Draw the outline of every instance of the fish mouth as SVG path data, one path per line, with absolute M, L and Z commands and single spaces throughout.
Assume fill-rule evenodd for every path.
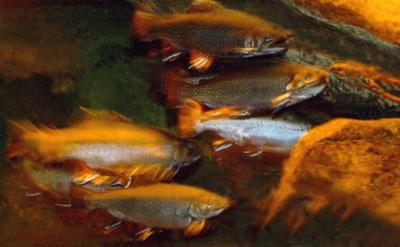
M 289 47 L 286 36 L 278 36 L 274 37 L 266 37 L 262 45 L 260 47 L 258 51 L 264 55 L 272 55 L 284 53 L 288 50 Z
M 300 89 L 293 92 L 290 97 L 292 102 L 295 102 L 292 104 L 303 101 L 316 96 L 322 92 L 325 89 L 326 85 L 326 84 L 320 82 L 316 82 L 312 84 L 314 85 L 309 85 L 305 87 Z
M 277 112 L 283 109 L 293 105 L 304 101 L 314 97 L 321 93 L 326 87 L 328 82 L 329 82 L 328 78 L 323 78 L 325 79 L 321 79 L 308 82 L 303 86 L 302 87 L 279 96 L 274 99 L 272 105 L 273 103 L 274 112 Z

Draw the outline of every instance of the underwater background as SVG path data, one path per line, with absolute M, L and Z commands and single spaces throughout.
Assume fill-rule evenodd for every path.
M 4 154 L 9 140 L 7 121 L 28 119 L 34 123 L 63 127 L 75 118 L 81 106 L 96 109 L 114 110 L 138 122 L 161 128 L 175 133 L 171 112 L 159 101 L 151 82 L 163 66 L 158 59 L 135 56 L 131 50 L 130 25 L 132 10 L 131 4 L 117 1 L 94 1 L 87 3 L 11 8 L 0 8 L 0 55 L 2 50 L 23 56 L 24 65 L 17 68 L 0 63 L 0 151 Z M 183 177 L 180 182 L 205 188 L 236 199 L 241 202 L 225 221 L 217 222 L 207 234 L 198 237 L 186 239 L 172 234 L 164 234 L 145 243 L 127 243 L 116 237 L 105 237 L 98 234 L 88 225 L 60 219 L 63 214 L 42 202 L 30 202 L 25 199 L 21 182 L 15 174 L 15 167 L 1 155 L 0 178 L 0 242 L 2 246 L 161 246 L 365 246 L 379 246 L 392 243 L 399 243 L 398 228 L 360 211 L 343 221 L 333 215 L 328 209 L 309 222 L 300 230 L 292 233 L 277 221 L 263 231 L 257 230 L 255 223 L 257 214 L 248 201 L 265 196 L 273 186 L 278 184 L 280 176 L 280 159 L 263 158 L 249 159 L 232 156 L 219 165 L 207 152 L 191 176 Z M 293 47 L 299 47 L 311 53 L 320 52 L 331 54 L 342 60 L 351 59 L 380 66 L 386 70 L 399 75 L 400 60 L 383 52 L 377 52 L 373 46 L 362 46 L 342 34 L 315 26 L 312 21 L 299 21 L 282 5 L 276 1 L 261 0 L 235 1 L 222 1 L 227 6 L 243 10 L 273 21 L 294 32 Z M 168 6 L 183 10 L 189 1 L 161 1 Z

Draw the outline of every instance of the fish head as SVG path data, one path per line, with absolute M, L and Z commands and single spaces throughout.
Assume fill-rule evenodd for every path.
M 300 67 L 296 70 L 292 79 L 289 83 L 286 88 L 289 91 L 292 98 L 307 99 L 315 96 L 323 91 L 323 90 L 329 82 L 329 73 L 323 69 L 319 69 L 311 67 Z
M 178 162 L 177 163 L 183 166 L 188 165 L 200 159 L 202 155 L 202 153 L 199 146 L 196 142 L 189 140 L 181 140 L 179 143 L 178 147 L 174 155 L 174 159 Z
M 311 67 L 304 66 L 300 66 L 294 70 L 294 74 L 292 78 L 286 86 L 287 92 L 277 97 L 273 100 L 273 104 L 275 111 L 278 111 L 289 106 L 299 103 L 316 96 L 322 92 L 325 88 L 329 82 L 329 73 L 323 69 L 319 69 Z
M 196 202 L 190 204 L 189 213 L 189 215 L 195 219 L 207 219 L 213 217 L 214 217 L 220 214 L 228 208 L 232 206 L 233 204 L 232 200 L 215 194 L 216 195 L 212 194 L 210 195 L 205 195 L 199 198 L 198 197 Z
M 288 49 L 289 46 L 287 42 L 288 37 L 284 34 L 274 34 L 276 35 L 257 36 L 259 37 L 255 38 L 255 42 L 253 41 L 255 44 L 257 48 L 257 53 L 259 53 L 265 55 L 272 55 L 285 53 Z

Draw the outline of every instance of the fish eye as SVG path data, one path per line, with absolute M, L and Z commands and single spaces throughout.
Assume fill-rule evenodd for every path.
M 197 148 L 197 145 L 196 144 L 192 142 L 188 142 L 187 146 L 190 150 L 191 148 L 192 150 Z

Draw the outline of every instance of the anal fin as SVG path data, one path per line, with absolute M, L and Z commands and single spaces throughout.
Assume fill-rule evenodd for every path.
M 184 229 L 184 236 L 187 237 L 192 237 L 197 236 L 203 232 L 207 227 L 207 223 L 206 220 L 197 220 L 199 221 L 194 221 Z

